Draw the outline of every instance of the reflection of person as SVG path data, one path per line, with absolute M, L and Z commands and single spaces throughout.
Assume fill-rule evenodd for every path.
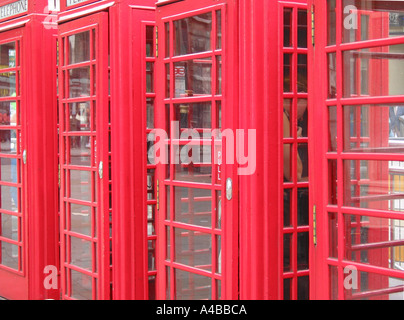
M 400 117 L 404 116 L 404 107 L 401 107 L 398 106 L 394 107 L 390 107 L 389 113 L 390 131 L 390 137 L 401 137 L 403 136 L 400 129 Z
M 291 169 L 291 152 L 290 145 L 284 143 L 283 149 L 284 171 L 284 179 L 287 181 L 291 181 L 292 176 L 290 171 Z M 290 136 L 291 131 L 290 110 L 290 106 L 285 106 L 283 116 L 283 120 L 284 124 L 283 127 L 284 133 L 284 137 Z M 307 100 L 299 100 L 297 108 L 297 116 L 298 122 L 302 120 L 306 114 L 307 108 Z M 297 181 L 303 181 L 308 178 L 303 176 L 304 171 L 302 160 L 299 154 L 297 156 Z M 303 131 L 307 132 L 307 128 L 299 127 L 297 129 L 297 136 L 298 138 L 303 136 Z

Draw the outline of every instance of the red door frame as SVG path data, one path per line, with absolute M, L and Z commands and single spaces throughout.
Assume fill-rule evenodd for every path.
M 20 235 L 22 241 L 23 259 L 20 272 L 6 271 L 3 268 L 0 272 L 0 295 L 8 299 L 58 299 L 58 289 L 47 290 L 44 286 L 45 266 L 57 266 L 58 255 L 57 226 L 57 182 L 57 134 L 54 129 L 56 125 L 56 78 L 55 70 L 56 62 L 56 48 L 54 38 L 56 31 L 56 25 L 51 22 L 54 16 L 43 16 L 44 7 L 48 5 L 48 1 L 42 1 L 33 8 L 30 2 L 28 8 L 29 17 L 24 17 L 0 23 L 1 39 L 20 37 L 20 63 L 17 68 L 20 72 L 20 127 L 22 133 L 18 152 L 22 170 L 22 187 L 21 196 L 23 208 Z M 26 150 L 26 164 L 22 163 L 23 150 Z M 48 88 L 42 91 L 38 88 Z M 34 12 L 40 12 L 39 16 Z M 28 102 L 30 107 L 26 108 Z
M 159 45 L 156 71 L 157 75 L 157 110 L 165 110 L 165 86 L 165 62 L 166 43 L 164 39 L 165 22 L 216 9 L 223 8 L 226 13 L 226 18 L 222 17 L 222 30 L 224 30 L 223 43 L 223 90 L 224 112 L 230 112 L 227 116 L 222 117 L 222 129 L 232 129 L 234 133 L 238 122 L 238 91 L 237 82 L 238 76 L 237 29 L 236 25 L 238 8 L 236 3 L 232 1 L 224 1 L 220 2 L 209 0 L 195 2 L 191 1 L 182 1 L 178 3 L 169 1 L 157 4 L 157 26 L 159 35 L 158 44 Z M 224 267 L 222 271 L 222 299 L 238 299 L 239 295 L 238 280 L 238 185 L 237 166 L 224 163 L 222 170 L 222 186 L 221 190 L 224 203 L 222 207 L 224 220 L 222 245 L 223 251 L 222 259 Z M 165 285 L 166 281 L 165 268 L 166 244 L 163 239 L 166 232 L 162 218 L 164 213 L 162 209 L 166 207 L 164 180 L 165 180 L 165 171 L 161 165 L 157 165 L 158 193 L 159 193 L 158 232 L 157 246 L 158 250 L 158 276 L 157 299 L 166 299 Z M 230 177 L 233 181 L 233 199 L 229 201 L 225 200 L 225 180 Z M 158 118 L 157 123 L 157 128 L 166 128 L 164 112 L 157 111 Z M 172 36 L 169 42 L 172 48 Z M 173 235 L 171 235 L 171 243 L 173 240 Z M 173 278 L 171 274 L 171 284 Z M 171 297 L 173 292 L 172 288 Z
M 62 295 L 64 299 L 73 299 L 71 283 L 71 272 L 67 277 L 67 270 L 74 270 L 91 277 L 92 299 L 110 299 L 111 295 L 110 246 L 110 221 L 109 190 L 110 186 L 109 163 L 109 150 L 108 145 L 110 128 L 109 123 L 108 68 L 108 13 L 102 12 L 70 21 L 64 24 L 59 24 L 59 79 L 60 105 L 59 109 L 60 129 L 61 185 L 60 189 L 61 195 L 61 273 Z M 71 136 L 79 136 L 84 134 L 69 133 L 69 129 L 64 119 L 68 119 L 68 103 L 77 101 L 67 96 L 68 86 L 65 82 L 70 67 L 64 59 L 68 53 L 65 40 L 70 35 L 89 30 L 95 30 L 91 37 L 92 41 L 96 40 L 96 45 L 90 47 L 91 66 L 97 70 L 95 80 L 92 72 L 90 76 L 90 83 L 92 84 L 96 81 L 96 93 L 91 85 L 91 95 L 86 101 L 91 101 L 91 115 L 93 123 L 91 129 L 91 165 L 84 170 L 91 174 L 91 199 L 89 203 L 76 200 L 72 201 L 69 194 L 71 190 L 66 181 L 69 170 L 83 170 L 83 168 L 68 164 L 69 151 L 66 155 L 66 143 Z M 68 206 L 63 203 L 74 203 L 80 205 L 89 205 L 91 209 L 91 236 L 86 236 L 70 231 L 70 220 L 66 212 Z M 66 243 L 73 236 L 81 240 L 91 241 L 91 268 L 87 270 L 75 266 L 71 263 L 70 248 Z M 96 119 L 93 111 L 94 106 L 95 102 L 97 107 Z
M 113 299 L 125 300 L 130 299 L 143 300 L 148 298 L 148 290 L 146 218 L 147 198 L 146 183 L 147 179 L 146 174 L 147 167 L 145 155 L 146 145 L 145 66 L 145 24 L 155 23 L 155 0 L 139 0 L 133 1 L 127 0 L 116 4 L 110 8 L 111 77 L 112 131 L 112 180 L 114 181 L 112 197 L 113 213 L 112 231 L 113 237 L 112 245 L 113 251 Z
M 311 257 L 313 277 L 311 281 L 311 295 L 313 299 L 337 299 L 386 297 L 388 293 L 403 291 L 403 288 L 386 288 L 384 281 L 384 287 L 372 292 L 376 283 L 375 275 L 383 275 L 387 277 L 404 278 L 402 271 L 389 269 L 384 265 L 371 265 L 376 258 L 388 259 L 387 255 L 376 257 L 373 253 L 369 253 L 369 265 L 348 259 L 345 251 L 352 249 L 348 233 L 350 229 L 372 224 L 373 219 L 382 218 L 402 220 L 402 215 L 398 212 L 390 211 L 376 203 L 365 209 L 351 206 L 345 202 L 351 191 L 344 190 L 344 182 L 356 183 L 347 170 L 351 166 L 346 166 L 344 161 L 377 160 L 402 161 L 402 154 L 390 152 L 386 150 L 376 153 L 345 149 L 344 139 L 351 139 L 350 135 L 346 136 L 343 121 L 349 120 L 344 113 L 343 106 L 359 106 L 385 103 L 387 105 L 391 103 L 403 104 L 403 96 L 388 96 L 385 85 L 389 80 L 383 78 L 382 74 L 388 74 L 384 63 L 371 61 L 370 71 L 369 96 L 363 95 L 344 97 L 342 89 L 345 85 L 342 73 L 344 64 L 342 51 L 363 49 L 376 48 L 404 42 L 404 37 L 389 38 L 379 33 L 383 28 L 378 24 L 371 25 L 376 31 L 371 40 L 347 43 L 342 42 L 343 23 L 342 0 L 336 0 L 337 9 L 335 12 L 336 26 L 334 43 L 328 43 L 327 34 L 327 2 L 312 0 L 310 3 L 316 27 L 313 34 L 314 43 L 310 46 L 309 55 L 312 62 L 316 61 L 317 69 L 309 71 L 309 81 L 311 88 L 317 88 L 321 90 L 310 90 L 311 103 L 313 112 L 310 116 L 311 122 L 317 124 L 312 126 L 315 142 L 310 150 L 313 161 L 311 165 L 314 174 L 311 178 L 312 186 L 312 202 L 314 207 L 313 228 L 311 234 L 314 243 Z M 344 290 L 344 268 L 351 264 L 359 270 L 369 274 L 368 291 L 363 294 L 357 292 L 353 298 L 349 291 Z M 376 111 L 370 113 L 369 119 L 373 134 L 366 138 L 367 140 L 378 139 L 377 146 L 382 146 L 382 139 L 386 137 L 385 127 L 379 127 L 382 118 L 387 123 L 385 113 Z M 329 79 L 327 55 L 336 51 L 336 81 L 337 89 L 334 96 L 328 96 Z M 395 246 L 386 242 L 386 237 L 377 229 L 369 234 L 370 246 L 367 242 L 361 246 L 371 248 L 371 244 L 378 243 L 382 248 Z M 382 165 L 378 170 L 370 165 L 369 180 L 387 180 L 388 173 Z M 328 107 L 337 107 L 334 116 L 337 121 L 335 128 L 331 128 Z M 359 139 L 364 140 L 360 133 L 360 120 L 356 121 Z M 336 144 L 330 147 L 330 138 L 335 140 L 335 136 L 339 137 Z M 335 165 L 339 167 L 336 175 L 329 172 Z M 360 216 L 369 216 L 369 222 L 362 222 Z M 345 221 L 351 215 L 356 216 L 355 221 Z M 331 286 L 338 291 L 331 294 Z M 330 272 L 330 266 L 334 267 L 334 272 Z M 379 174 L 383 174 L 384 178 L 380 178 Z M 354 70 L 358 78 L 358 71 Z M 386 225 L 380 224 L 380 228 Z

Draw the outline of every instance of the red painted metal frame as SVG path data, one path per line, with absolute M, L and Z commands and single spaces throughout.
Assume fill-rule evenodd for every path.
M 145 38 L 144 31 L 145 23 L 152 23 L 155 19 L 155 13 L 154 0 L 121 1 L 110 8 L 111 91 L 112 112 L 111 116 L 112 132 L 112 178 L 114 182 L 112 198 L 113 206 L 113 292 L 113 298 L 119 300 L 137 299 L 142 300 L 147 299 L 148 293 L 146 218 L 147 198 L 146 186 L 147 182 L 146 152 L 145 68 L 144 45 Z
M 312 127 L 315 142 L 310 149 L 311 159 L 319 159 L 311 163 L 313 175 L 311 179 L 312 185 L 312 200 L 317 209 L 315 229 L 318 244 L 313 246 L 311 257 L 312 267 L 311 271 L 316 275 L 311 280 L 311 295 L 313 299 L 333 299 L 362 298 L 379 296 L 383 298 L 386 294 L 394 292 L 402 292 L 403 288 L 384 288 L 380 290 L 372 291 L 373 279 L 369 279 L 370 291 L 352 295 L 344 289 L 344 274 L 343 269 L 348 266 L 354 266 L 360 271 L 397 278 L 404 279 L 404 275 L 402 271 L 391 269 L 385 267 L 346 260 L 344 248 L 352 246 L 344 240 L 349 227 L 359 226 L 354 224 L 350 225 L 346 223 L 346 215 L 363 216 L 381 218 L 403 220 L 403 214 L 378 207 L 360 208 L 349 207 L 345 201 L 344 183 L 350 180 L 349 172 L 345 172 L 347 168 L 343 162 L 347 160 L 370 160 L 403 161 L 402 153 L 379 153 L 344 151 L 344 117 L 343 106 L 352 106 L 395 103 L 403 103 L 403 96 L 387 96 L 380 81 L 382 81 L 380 74 L 371 78 L 370 88 L 378 90 L 373 96 L 363 96 L 344 98 L 342 90 L 344 82 L 342 71 L 344 64 L 342 55 L 344 51 L 368 48 L 375 48 L 404 42 L 404 37 L 389 38 L 346 43 L 342 42 L 343 23 L 342 0 L 336 0 L 336 44 L 328 45 L 327 40 L 327 2 L 314 0 L 309 2 L 315 13 L 315 45 L 309 47 L 310 59 L 317 64 L 317 72 L 311 69 L 309 77 L 311 89 L 317 88 L 321 90 L 311 90 L 311 104 L 316 107 L 310 117 L 312 122 L 317 124 Z M 336 52 L 336 80 L 337 89 L 335 98 L 328 98 L 328 73 L 327 54 Z M 327 108 L 335 105 L 337 109 L 337 150 L 333 152 L 329 150 L 329 122 Z M 329 178 L 328 171 L 328 161 L 335 161 L 338 168 L 336 179 L 337 183 Z M 335 204 L 328 203 L 330 190 L 338 190 Z M 331 231 L 336 232 L 337 248 L 331 245 Z M 335 224 L 330 224 L 329 217 L 330 212 L 337 218 L 338 230 Z M 377 233 L 369 235 L 375 241 L 383 241 Z M 376 175 L 377 171 L 370 171 L 370 177 Z M 331 273 L 330 268 L 334 268 L 335 272 Z M 330 257 L 334 252 L 335 258 Z M 333 295 L 331 289 L 336 291 Z M 383 247 L 387 244 L 381 243 Z M 373 257 L 369 256 L 371 262 Z M 338 188 L 334 189 L 336 184 Z
M 279 151 L 284 159 L 283 148 L 286 145 L 291 147 L 290 158 L 290 169 L 291 174 L 290 181 L 282 181 L 282 189 L 290 191 L 290 203 L 289 212 L 290 226 L 285 226 L 284 221 L 284 214 L 285 208 L 279 211 L 280 236 L 279 241 L 279 255 L 277 260 L 283 275 L 280 280 L 280 294 L 279 299 L 285 299 L 284 289 L 287 283 L 285 280 L 290 280 L 290 290 L 288 299 L 294 300 L 298 300 L 298 292 L 303 295 L 305 290 L 299 290 L 298 285 L 298 279 L 301 277 L 309 277 L 309 268 L 299 269 L 298 262 L 298 236 L 309 232 L 309 225 L 302 226 L 298 225 L 298 209 L 299 203 L 298 194 L 299 190 L 305 189 L 309 189 L 309 181 L 298 181 L 297 172 L 297 166 L 298 148 L 302 145 L 308 146 L 310 136 L 298 137 L 297 133 L 298 121 L 297 117 L 298 111 L 298 103 L 299 99 L 308 99 L 308 92 L 299 92 L 298 85 L 299 78 L 298 61 L 298 57 L 302 55 L 307 55 L 307 48 L 298 47 L 298 16 L 299 12 L 307 12 L 307 5 L 306 1 L 294 2 L 287 2 L 279 1 L 279 33 L 280 35 L 278 45 L 280 50 L 279 59 L 279 84 L 280 90 L 278 108 L 283 109 L 285 99 L 292 99 L 292 103 L 289 117 L 290 123 L 290 131 L 289 136 L 284 136 L 284 121 L 283 112 L 278 120 L 280 133 L 283 138 L 283 142 Z M 284 9 L 291 9 L 291 28 L 290 32 L 291 38 L 291 46 L 284 46 Z M 285 92 L 283 84 L 286 76 L 284 70 L 285 63 L 284 58 L 285 53 L 291 55 L 289 74 L 290 92 Z M 285 258 L 284 238 L 290 235 L 289 270 L 284 270 Z M 280 165 L 280 171 L 284 173 L 284 165 Z M 281 200 L 284 204 L 283 198 L 285 195 L 282 193 Z M 307 33 L 307 40 L 310 38 Z M 301 208 L 303 212 L 305 208 Z
M 29 17 L 21 17 L 9 22 L 0 23 L 0 37 L 5 43 L 17 37 L 20 41 L 19 56 L 20 64 L 17 68 L 21 74 L 17 77 L 20 82 L 19 104 L 20 108 L 20 122 L 17 127 L 21 130 L 20 141 L 18 148 L 18 157 L 22 169 L 20 186 L 22 187 L 20 196 L 22 201 L 21 210 L 20 241 L 23 259 L 20 272 L 6 271 L 2 266 L 0 272 L 0 295 L 10 299 L 57 299 L 59 290 L 46 290 L 43 285 L 44 277 L 44 267 L 50 265 L 57 266 L 58 253 L 57 236 L 57 183 L 57 134 L 54 129 L 56 125 L 56 107 L 54 97 L 56 93 L 56 76 L 55 72 L 56 58 L 56 48 L 54 41 L 56 26 L 49 22 L 49 17 L 42 15 L 35 15 L 35 11 L 42 12 L 47 2 L 37 2 L 35 7 L 29 6 Z M 22 151 L 26 149 L 27 159 L 26 165 L 22 164 Z M 10 31 L 5 30 L 14 28 L 19 25 L 21 28 Z
M 215 184 L 215 173 L 219 169 L 212 170 L 212 185 L 189 184 L 178 182 L 165 182 L 165 165 L 157 164 L 157 174 L 159 193 L 159 205 L 157 229 L 159 235 L 157 240 L 158 274 L 157 299 L 167 299 L 166 284 L 170 283 L 170 290 L 168 294 L 171 298 L 175 297 L 175 286 L 174 269 L 170 268 L 170 278 L 169 283 L 166 274 L 166 266 L 173 267 L 222 281 L 221 299 L 238 299 L 238 188 L 237 165 L 229 165 L 224 162 L 221 175 L 222 185 Z M 198 57 L 206 57 L 218 54 L 222 55 L 223 71 L 222 129 L 233 129 L 237 128 L 238 115 L 237 86 L 234 86 L 238 79 L 237 26 L 237 5 L 236 1 L 219 2 L 207 0 L 196 2 L 190 1 L 173 2 L 165 5 L 163 4 L 157 7 L 157 24 L 159 35 L 159 52 L 157 63 L 157 115 L 156 123 L 158 128 L 166 128 L 165 105 L 180 102 L 203 101 L 198 97 L 189 99 L 183 98 L 174 98 L 173 91 L 173 80 L 171 80 L 171 99 L 165 99 L 166 76 L 165 63 L 170 63 L 173 76 L 173 61 L 182 61 L 193 56 L 189 56 L 171 58 L 173 52 L 173 33 L 170 31 L 170 56 L 165 59 L 166 47 L 165 23 L 170 23 L 170 30 L 173 30 L 173 20 L 189 17 L 201 13 L 210 12 L 214 13 L 217 9 L 222 9 L 222 49 L 205 54 L 197 54 Z M 187 225 L 171 221 L 170 223 L 164 219 L 166 215 L 166 186 L 188 187 L 193 186 L 213 191 L 220 190 L 222 195 L 222 208 L 223 230 L 219 231 L 214 225 L 210 232 L 205 228 Z M 185 227 L 189 230 L 205 232 L 212 235 L 222 235 L 222 276 L 215 273 L 216 263 L 214 257 L 212 271 L 202 271 L 173 262 L 174 256 L 173 245 L 170 253 L 171 261 L 165 260 L 166 254 L 166 225 L 171 226 L 170 243 L 174 244 L 174 236 L 172 227 Z M 233 181 L 233 199 L 229 201 L 225 200 L 224 181 L 230 177 Z M 211 281 L 212 298 L 216 300 L 216 281 Z M 208 94 L 206 102 L 216 100 L 218 96 Z M 174 205 L 174 193 L 172 188 L 170 195 L 170 204 Z M 212 244 L 212 257 L 216 256 L 216 246 Z M 215 79 L 216 71 L 212 66 L 212 79 Z M 171 107 L 171 120 L 174 120 L 173 107 Z M 212 225 L 215 224 L 215 214 L 212 214 Z M 171 172 L 173 177 L 174 168 L 171 163 Z M 211 30 L 216 30 L 214 22 Z M 214 198 L 217 193 L 212 192 Z M 212 85 L 213 91 L 216 86 Z
M 108 13 L 98 13 L 59 26 L 59 86 L 60 98 L 59 117 L 60 121 L 61 193 L 61 267 L 62 298 L 67 299 L 72 299 L 71 275 L 70 270 L 74 270 L 92 278 L 92 299 L 110 299 L 111 295 L 110 281 L 110 209 L 109 200 L 110 196 L 109 153 L 108 145 L 110 128 L 109 123 L 108 68 Z M 94 92 L 94 86 L 91 86 L 91 96 L 83 98 L 70 98 L 66 95 L 69 90 L 66 82 L 68 70 L 80 66 L 90 66 L 97 69 L 95 80 L 92 71 L 90 77 L 91 84 L 97 82 L 97 93 Z M 66 127 L 68 116 L 68 103 L 76 101 L 90 101 L 92 111 L 96 102 L 97 108 L 96 116 L 91 110 L 92 124 L 90 133 L 78 132 L 72 132 Z M 68 48 L 66 46 L 68 36 L 88 30 L 95 30 L 95 33 L 91 32 L 91 41 L 95 41 L 95 46 L 90 45 L 90 62 L 67 65 Z M 75 136 L 91 136 L 91 167 L 74 166 L 65 161 L 70 161 L 66 151 L 69 144 L 65 145 L 68 139 Z M 70 225 L 66 210 L 68 206 L 64 203 L 75 203 L 81 205 L 89 205 L 91 209 L 91 237 L 86 236 L 70 231 Z M 89 172 L 91 176 L 91 202 L 86 202 L 70 199 L 70 186 L 66 180 L 69 172 L 74 169 Z M 71 236 L 91 242 L 92 265 L 90 270 L 74 266 L 71 261 L 71 255 L 70 240 Z M 103 176 L 99 176 L 99 168 L 101 161 L 103 165 Z M 98 143 L 95 147 L 94 137 Z M 97 52 L 92 52 L 94 47 Z

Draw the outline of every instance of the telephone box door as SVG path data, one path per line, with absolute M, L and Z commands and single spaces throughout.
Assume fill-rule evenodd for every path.
M 110 227 L 109 206 L 109 95 L 108 74 L 109 70 L 108 39 L 108 13 L 98 13 L 86 17 L 68 22 L 59 26 L 59 44 L 60 48 L 59 75 L 60 104 L 59 109 L 60 128 L 61 208 L 61 275 L 62 295 L 64 299 L 110 299 Z
M 234 299 L 238 297 L 238 265 L 237 254 L 238 248 L 237 177 L 235 164 L 228 164 L 235 153 L 232 137 L 237 107 L 233 100 L 235 84 L 230 84 L 234 79 L 232 64 L 232 45 L 234 40 L 226 34 L 233 18 L 229 4 L 210 1 L 187 1 L 158 8 L 158 40 L 157 91 L 158 109 L 156 122 L 158 128 L 165 129 L 156 141 L 164 142 L 165 146 L 155 153 L 160 159 L 151 159 L 157 163 L 158 231 L 158 299 L 196 300 L 203 299 Z

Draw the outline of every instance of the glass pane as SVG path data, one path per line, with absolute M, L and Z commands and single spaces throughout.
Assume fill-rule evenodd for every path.
M 212 223 L 212 195 L 210 190 L 189 188 L 181 187 L 175 187 L 175 221 L 204 227 L 211 227 Z
M 174 107 L 175 121 L 179 121 L 180 129 L 199 129 L 210 128 L 212 127 L 211 118 L 211 105 L 210 101 L 205 103 L 199 103 L 179 104 L 175 104 Z
M 15 130 L 0 130 L 0 153 L 7 154 L 17 154 L 17 131 Z
M 69 49 L 69 64 L 73 64 L 88 61 L 90 60 L 90 31 L 86 31 L 81 33 L 75 34 L 68 37 Z
M 293 177 L 292 174 L 292 163 L 293 149 L 293 145 L 289 144 L 284 144 L 283 149 L 283 162 L 284 174 L 283 179 L 284 177 L 284 182 L 292 182 Z
M 306 144 L 300 143 L 302 144 L 298 144 L 298 156 L 301 162 L 301 167 L 300 169 L 298 165 L 297 171 L 298 169 L 298 180 L 301 181 L 308 181 L 309 174 L 309 170 L 308 151 L 308 145 Z
M 308 78 L 307 80 L 308 75 L 307 66 L 307 55 L 303 54 L 298 54 L 298 67 L 297 65 L 298 78 L 297 89 L 299 93 L 302 92 L 307 92 L 307 84 Z
M 291 300 L 291 288 L 292 282 L 290 278 L 287 278 L 283 280 L 283 292 L 284 292 L 283 296 L 283 300 L 287 301 L 290 300 Z
M 91 95 L 90 76 L 90 67 L 84 67 L 80 68 L 77 68 L 69 70 L 69 88 L 70 93 L 69 97 L 72 98 L 83 97 L 87 97 Z
M 11 42 L 4 44 L 0 45 L 0 69 L 12 68 L 16 67 L 16 47 L 15 42 Z
M 307 188 L 300 188 L 298 189 L 297 210 L 298 226 L 308 226 L 309 224 L 309 189 Z
M 404 153 L 403 145 L 404 139 L 404 105 L 396 104 L 385 104 L 381 105 L 370 105 L 348 106 L 344 107 L 344 150 L 352 152 L 383 153 Z
M 169 23 L 165 23 L 165 57 L 170 57 L 170 25 Z
M 175 166 L 175 175 L 174 179 L 180 181 L 189 181 L 197 183 L 211 183 L 212 177 L 211 145 L 187 145 L 183 146 L 175 146 L 177 152 L 176 153 L 177 163 Z
M 71 282 L 72 297 L 75 299 L 80 300 L 92 300 L 92 277 L 89 276 L 78 272 L 73 270 L 69 270 L 70 274 Z
M 222 93 L 222 57 L 220 56 L 216 56 L 216 69 L 217 67 L 216 74 L 217 79 L 216 84 L 216 94 L 221 95 Z
M 0 208 L 4 210 L 15 212 L 18 212 L 18 205 L 19 207 L 18 200 L 18 189 L 17 187 L 13 187 L 1 185 L 0 188 L 0 195 L 1 201 Z
M 284 8 L 284 41 L 283 46 L 286 47 L 291 47 L 293 46 L 292 41 L 292 17 L 293 9 L 289 8 Z
M 283 223 L 284 227 L 290 227 L 292 226 L 291 215 L 291 211 L 292 189 L 284 189 L 284 193 L 283 208 L 284 212 L 283 217 L 284 217 L 284 221 Z
M 156 235 L 155 234 L 155 206 L 153 205 L 148 205 L 147 208 L 147 215 L 148 223 L 147 227 L 148 231 L 148 236 Z
M 404 211 L 404 207 L 403 203 L 404 197 L 403 191 L 404 181 L 404 162 L 392 161 L 353 161 L 345 160 L 344 165 L 346 173 L 344 176 L 346 186 L 344 194 L 344 204 L 348 206 L 378 210 L 385 210 Z
M 148 62 L 146 64 L 146 92 L 149 93 L 153 93 L 154 91 L 154 63 Z
M 0 221 L 1 225 L 0 232 L 0 236 L 11 240 L 18 241 L 18 231 L 20 226 L 19 225 L 19 219 L 18 217 L 2 213 L 0 213 Z
M 291 261 L 292 239 L 292 234 L 284 234 L 283 239 L 283 272 L 288 272 L 292 271 Z
M 307 48 L 307 14 L 308 14 L 307 10 L 298 10 L 298 47 L 301 48 Z
M 0 97 L 16 97 L 16 72 L 8 72 L 6 73 L 0 73 Z
M 404 280 L 402 279 L 391 277 L 384 275 L 368 272 L 364 272 L 356 270 L 350 271 L 344 275 L 345 280 L 351 284 L 352 288 L 345 288 L 345 299 L 368 300 L 398 300 L 402 301 L 404 297 Z M 349 275 L 350 279 L 346 279 Z
M 283 137 L 286 138 L 291 138 L 293 133 L 292 132 L 291 122 L 290 122 L 292 114 L 293 106 L 293 99 L 284 99 L 283 102 Z
M 329 67 L 328 74 L 328 98 L 336 98 L 337 92 L 337 72 L 336 57 L 336 53 L 329 53 L 328 56 L 328 69 Z
M 0 102 L 0 125 L 7 125 L 16 126 L 17 124 L 17 105 L 16 101 L 4 101 Z
M 336 152 L 337 150 L 337 108 L 336 106 L 332 106 L 328 108 L 329 124 L 329 151 Z
M 308 100 L 306 99 L 298 99 L 297 104 L 297 111 L 298 131 L 298 137 L 308 137 Z
M 219 11 L 216 11 L 216 21 L 217 29 L 216 34 L 216 49 L 221 49 L 222 47 L 222 14 L 221 10 L 217 10 Z
M 404 10 L 401 1 L 385 1 L 369 0 L 365 1 L 357 0 L 343 0 L 342 2 L 343 8 L 345 8 L 343 16 L 343 42 L 380 39 L 401 36 L 403 35 L 403 22 Z
M 13 183 L 17 183 L 18 182 L 17 171 L 17 159 L 4 158 L 0 158 L 0 181 L 5 182 Z M 16 199 L 16 194 L 15 197 Z
M 398 45 L 386 46 L 367 49 L 343 51 L 343 79 L 344 83 L 343 94 L 344 97 L 370 96 L 383 96 L 404 95 L 404 90 L 401 84 L 404 79 L 404 45 L 400 44 Z
M 91 242 L 78 238 L 74 237 L 70 237 L 71 251 L 71 264 L 83 268 L 83 269 L 92 270 L 92 246 Z
M 404 266 L 404 221 L 391 219 L 374 217 L 345 215 L 345 237 L 347 242 L 344 254 L 346 260 L 368 264 L 379 267 L 401 270 Z
M 189 266 L 194 267 L 205 270 L 212 270 L 212 238 L 210 234 L 205 234 L 200 232 L 176 228 L 175 229 L 175 261 L 182 264 Z
M 187 61 L 174 63 L 175 87 L 175 97 L 186 97 L 200 95 L 208 95 L 212 94 L 212 62 L 211 58 L 205 58 L 201 59 L 189 60 Z
M 70 151 L 69 156 L 70 154 L 69 164 L 73 165 L 89 167 L 91 166 L 91 138 L 88 136 L 69 136 L 70 147 Z
M 284 66 L 284 72 L 283 79 L 284 77 L 284 82 L 283 89 L 284 87 L 284 92 L 292 92 L 291 79 L 292 74 L 291 73 L 292 54 L 284 54 L 284 62 L 283 60 Z
M 149 271 L 153 271 L 156 270 L 156 241 L 152 240 L 149 240 L 148 243 L 148 269 Z
M 174 56 L 204 52 L 212 50 L 211 43 L 212 21 L 212 12 L 208 12 L 203 14 L 179 20 L 173 22 L 174 28 L 174 38 L 175 36 L 174 45 Z
M 148 129 L 152 129 L 155 127 L 154 122 L 154 99 L 148 98 L 147 99 L 147 111 L 146 109 L 147 115 L 147 127 Z
M 309 276 L 304 276 L 302 277 L 298 277 L 298 300 L 309 300 Z
M 71 203 L 70 206 L 70 231 L 71 231 L 85 235 L 90 236 L 92 236 L 91 229 L 91 207 Z
M 208 277 L 203 276 L 191 273 L 177 269 L 175 269 L 176 296 L 176 300 L 211 300 L 211 293 L 212 279 Z
M 2 241 L 1 242 L 1 259 L 0 263 L 5 266 L 9 267 L 13 269 L 18 270 L 19 250 L 18 246 L 16 245 L 10 244 L 6 242 Z
M 86 171 L 70 170 L 70 182 L 71 198 L 78 200 L 89 201 L 91 201 L 91 189 L 92 191 L 91 184 L 91 173 L 90 171 Z
M 309 234 L 308 232 L 304 232 L 302 233 L 298 233 L 297 238 L 297 269 L 300 270 L 308 270 L 309 268 Z
M 335 45 L 336 43 L 336 0 L 327 0 L 327 4 L 328 8 L 327 13 L 328 17 L 327 22 L 328 20 L 328 45 Z
M 90 102 L 82 102 L 78 103 L 69 103 L 69 127 L 70 131 L 91 131 L 91 109 Z
M 338 214 L 334 213 L 329 213 L 328 215 L 329 235 L 329 256 L 333 258 L 337 258 L 338 256 Z
M 146 26 L 146 56 L 149 57 L 153 57 L 154 55 L 154 27 L 152 26 Z

